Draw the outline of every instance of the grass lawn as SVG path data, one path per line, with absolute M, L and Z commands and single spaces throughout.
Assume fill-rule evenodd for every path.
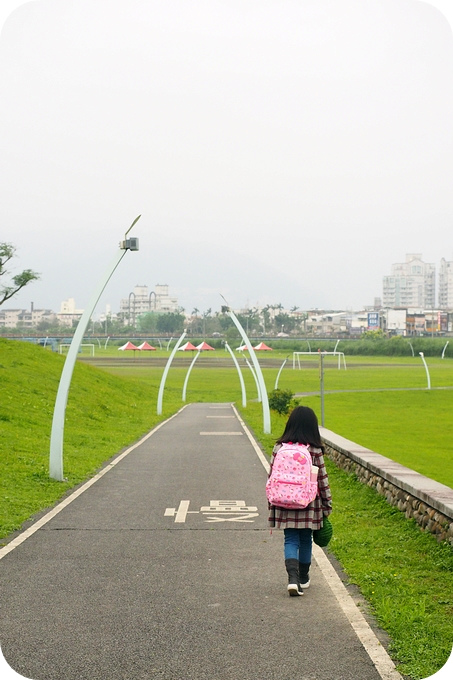
M 444 484 L 453 488 L 453 438 L 448 436 L 453 410 L 453 391 L 430 391 L 328 394 L 324 398 L 325 427 L 343 436 Z M 313 408 L 320 418 L 320 397 L 307 397 L 300 401 Z
M 357 584 L 381 627 L 388 632 L 392 641 L 390 650 L 399 662 L 399 670 L 413 679 L 426 678 L 442 667 L 451 652 L 453 640 L 453 555 L 450 545 L 438 543 L 432 535 L 421 532 L 413 520 L 407 520 L 403 513 L 388 505 L 384 498 L 328 461 L 328 471 L 333 497 L 334 511 L 331 517 L 335 533 L 329 549 L 344 567 L 350 582 Z
M 432 389 L 426 390 L 426 374 L 422 364 L 411 358 L 399 358 L 353 357 L 347 360 L 347 370 L 338 370 L 336 358 L 325 370 L 324 384 L 325 394 L 324 401 L 325 427 L 341 435 L 453 488 L 453 439 L 448 436 L 453 410 L 453 360 L 428 359 Z M 238 375 L 234 367 L 205 369 L 196 363 L 191 373 L 187 388 L 187 401 L 242 401 Z M 277 387 L 291 390 L 295 393 L 308 395 L 298 397 L 301 402 L 313 408 L 321 421 L 321 403 L 319 395 L 319 365 L 310 357 L 310 365 L 300 370 L 284 367 Z M 108 366 L 105 370 L 118 376 L 136 376 L 158 388 L 163 367 L 142 366 L 138 358 L 124 366 Z M 169 391 L 176 401 L 182 398 L 182 390 L 188 367 L 172 366 L 169 372 L 165 394 Z M 248 404 L 252 407 L 257 397 L 256 384 L 249 368 L 244 363 L 241 367 L 245 384 Z M 259 357 L 268 391 L 273 390 L 279 367 L 267 367 L 269 357 Z M 213 353 L 223 358 L 225 354 Z

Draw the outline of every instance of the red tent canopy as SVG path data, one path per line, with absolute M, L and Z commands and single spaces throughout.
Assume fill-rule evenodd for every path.
M 178 351 L 182 351 L 195 350 L 197 349 L 192 343 L 188 342 L 186 343 L 178 349 Z
M 131 342 L 129 340 L 126 344 L 118 348 L 118 350 L 137 350 L 140 349 Z
M 256 350 L 268 350 L 272 351 L 272 348 L 266 345 L 265 343 L 261 342 L 255 347 L 253 348 Z
M 139 345 L 137 349 L 142 350 L 156 351 L 156 348 L 152 346 L 146 341 Z
M 199 344 L 196 348 L 196 349 L 201 350 L 213 350 L 215 349 L 204 341 L 203 342 Z

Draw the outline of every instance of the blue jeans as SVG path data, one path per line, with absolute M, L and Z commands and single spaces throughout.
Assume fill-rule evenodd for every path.
M 297 559 L 302 563 L 306 564 L 311 563 L 312 549 L 312 529 L 304 529 L 286 528 L 284 531 L 284 555 L 285 559 Z

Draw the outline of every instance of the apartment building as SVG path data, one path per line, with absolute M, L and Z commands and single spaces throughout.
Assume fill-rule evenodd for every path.
M 446 261 L 443 257 L 440 262 L 439 279 L 439 308 L 446 310 L 453 310 L 453 261 Z
M 76 306 L 74 298 L 70 298 L 66 300 L 61 302 L 59 315 L 57 313 L 57 318 L 60 324 L 64 325 L 70 328 L 78 323 L 82 315 L 84 310 L 76 309 Z
M 127 298 L 121 299 L 120 304 L 120 314 L 133 325 L 140 314 L 151 312 L 158 312 L 162 313 L 177 312 L 179 308 L 177 298 L 170 296 L 168 284 L 157 284 L 152 292 L 149 291 L 147 285 L 137 285 Z
M 383 278 L 383 306 L 387 308 L 415 307 L 416 308 L 427 309 L 435 307 L 435 266 L 422 261 L 422 254 L 406 254 L 406 262 L 393 264 L 390 275 Z
M 34 309 L 32 305 L 30 310 L 22 309 L 0 309 L 0 328 L 13 328 L 20 327 L 24 329 L 29 328 L 33 328 L 37 326 L 43 321 L 55 322 L 56 316 L 52 310 L 46 309 Z

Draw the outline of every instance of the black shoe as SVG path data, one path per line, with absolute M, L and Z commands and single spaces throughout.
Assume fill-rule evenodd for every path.
M 299 561 L 298 567 L 299 579 L 300 589 L 306 589 L 310 586 L 309 570 L 312 563 L 300 563 Z
M 303 591 L 300 590 L 299 577 L 299 564 L 297 559 L 285 559 L 285 565 L 288 575 L 288 584 L 287 589 L 290 596 L 299 596 L 303 595 Z

